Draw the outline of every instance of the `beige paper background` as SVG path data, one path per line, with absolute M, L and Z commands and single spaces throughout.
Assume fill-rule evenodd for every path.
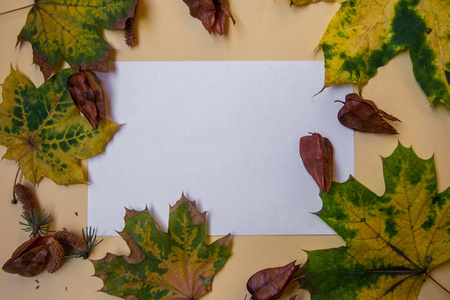
M 230 25 L 225 36 L 209 35 L 202 27 L 200 22 L 190 16 L 186 5 L 180 0 L 140 0 L 137 15 L 138 45 L 130 50 L 123 42 L 122 32 L 106 32 L 105 37 L 117 50 L 113 58 L 120 61 L 140 60 L 323 60 L 323 53 L 315 50 L 330 19 L 340 7 L 334 3 L 320 3 L 290 8 L 288 0 L 231 0 L 231 9 L 237 22 L 235 26 Z M 439 104 L 432 108 L 412 75 L 412 67 L 407 51 L 395 57 L 387 66 L 383 67 L 364 89 L 363 94 L 366 98 L 375 100 L 379 107 L 398 117 L 402 122 L 395 125 L 400 134 L 393 136 L 355 133 L 356 178 L 379 195 L 384 191 L 380 156 L 388 156 L 394 149 L 399 141 L 406 146 L 412 145 L 417 154 L 423 158 L 435 157 L 440 191 L 450 185 L 450 138 L 450 110 Z M 338 236 L 237 236 L 232 239 L 232 256 L 215 278 L 212 292 L 202 298 L 206 300 L 244 299 L 246 293 L 246 280 L 256 271 L 263 268 L 282 265 L 294 260 L 303 263 L 306 259 L 305 250 L 335 247 L 344 244 Z M 101 280 L 92 276 L 95 270 L 90 262 L 78 259 L 66 262 L 62 268 L 52 275 L 43 273 L 34 278 L 25 278 L 0 272 L 0 289 L 3 299 L 112 299 L 108 294 L 95 292 L 103 286 Z M 87 215 L 87 187 L 81 185 L 66 187 L 58 186 L 45 178 L 35 189 L 42 207 L 55 216 L 54 229 L 65 228 L 79 232 L 86 225 Z M 17 35 L 25 22 L 28 9 L 0 16 L 0 83 L 8 75 L 10 66 L 29 76 L 37 86 L 43 83 L 42 76 L 32 62 L 31 46 L 27 43 L 15 49 Z M 27 239 L 27 234 L 21 230 L 18 224 L 21 208 L 10 204 L 13 181 L 17 168 L 14 162 L 3 159 L 0 163 L 0 260 L 3 264 L 17 247 Z M 90 258 L 101 259 L 108 251 L 117 254 L 127 254 L 128 250 L 124 242 L 118 237 L 108 237 L 95 250 Z M 449 295 L 439 288 L 430 280 L 426 280 L 418 299 L 449 300 Z M 432 276 L 450 290 L 450 262 L 432 272 Z M 1 0 L 0 12 L 32 4 L 33 0 Z M 286 300 L 298 292 L 298 299 L 309 299 L 308 293 L 297 289 L 293 284 L 280 300 Z M 5 154 L 6 148 L 0 146 L 0 155 Z

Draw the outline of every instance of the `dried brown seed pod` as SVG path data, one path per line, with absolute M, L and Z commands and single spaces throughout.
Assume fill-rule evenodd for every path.
M 126 44 L 130 47 L 133 47 L 135 44 L 135 39 L 134 22 L 135 18 L 134 17 L 132 18 L 128 18 L 125 23 L 124 35 Z
M 354 92 L 350 94 L 346 95 L 344 106 L 338 111 L 338 119 L 341 124 L 352 129 L 365 132 L 397 134 L 396 129 L 386 122 L 384 119 L 392 121 L 400 121 L 395 117 L 387 113 L 380 109 L 378 109 L 374 102 L 370 100 L 364 99 Z
M 72 250 L 79 252 L 84 252 L 88 249 L 86 243 L 82 237 L 75 233 L 67 230 L 65 227 L 64 229 L 55 233 L 55 239 L 59 241 L 62 244 L 69 247 Z
M 46 270 L 50 273 L 53 273 L 60 268 L 63 262 L 65 253 L 64 248 L 58 241 L 53 238 L 49 240 L 49 248 L 50 256 L 46 266 Z
M 305 136 L 300 139 L 300 143 L 299 150 L 301 158 L 307 172 L 311 175 L 318 185 L 320 189 L 327 193 L 331 186 L 332 182 L 334 157 L 333 156 L 333 147 L 330 141 L 326 138 L 317 133 L 314 133 L 309 136 Z
M 14 192 L 16 196 L 22 205 L 22 208 L 24 213 L 27 217 L 31 217 L 33 213 L 33 211 L 38 209 L 37 205 L 34 199 L 34 197 L 30 190 L 25 186 L 19 183 L 14 186 Z
M 68 88 L 75 105 L 95 129 L 97 129 L 101 118 L 105 118 L 105 104 L 104 95 L 100 81 L 93 71 L 85 70 L 71 75 L 68 79 Z
M 293 279 L 300 266 L 295 264 L 295 260 L 293 262 L 281 267 L 262 269 L 264 270 L 259 271 L 250 277 L 247 283 L 247 288 L 251 295 L 254 300 L 271 300 L 278 299 L 282 294 L 285 288 Z
M 9 260 L 4 264 L 2 268 L 4 271 L 26 277 L 31 277 L 36 275 L 42 272 L 46 267 L 50 254 L 48 241 L 49 237 L 34 237 L 21 245 L 16 249 Z

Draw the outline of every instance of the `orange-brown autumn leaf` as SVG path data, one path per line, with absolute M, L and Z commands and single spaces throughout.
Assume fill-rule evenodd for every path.
M 213 277 L 222 268 L 229 256 L 229 245 L 230 235 L 221 238 L 209 245 L 206 242 L 207 235 L 206 228 L 206 213 L 199 212 L 194 201 L 189 200 L 183 195 L 179 201 L 170 209 L 168 232 L 162 232 L 153 217 L 147 209 L 143 211 L 127 210 L 125 217 L 125 229 L 119 233 L 130 249 L 130 256 L 120 256 L 109 253 L 101 260 L 93 261 L 96 276 L 102 279 L 104 284 L 102 291 L 111 295 L 126 299 L 145 300 L 151 299 L 166 300 L 188 300 L 200 298 L 211 290 Z

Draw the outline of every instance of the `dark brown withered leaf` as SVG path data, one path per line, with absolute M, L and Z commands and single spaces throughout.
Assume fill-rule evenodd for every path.
M 88 120 L 95 130 L 98 126 L 101 119 L 106 117 L 104 96 L 100 81 L 93 71 L 86 70 L 71 75 L 68 79 L 68 88 L 75 105 Z
M 396 129 L 386 122 L 385 119 L 392 121 L 400 121 L 395 117 L 378 108 L 373 101 L 364 99 L 354 92 L 350 94 L 346 95 L 344 106 L 338 111 L 338 119 L 341 124 L 352 129 L 365 132 L 397 134 Z
M 317 133 L 310 134 L 312 135 L 302 137 L 300 140 L 299 152 L 303 163 L 307 172 L 311 175 L 318 185 L 320 189 L 327 193 L 331 186 L 332 182 L 334 157 L 333 156 L 333 147 L 330 141 L 326 138 Z
M 262 269 L 264 270 L 259 271 L 250 277 L 247 283 L 247 288 L 251 295 L 253 300 L 271 300 L 278 299 L 282 294 L 286 286 L 291 282 L 292 282 L 293 278 L 300 266 L 295 264 L 295 260 L 293 262 L 281 267 Z
M 235 21 L 231 13 L 228 0 L 183 0 L 188 6 L 190 11 L 190 15 L 200 20 L 207 31 L 211 33 L 213 30 L 221 36 L 224 32 L 227 18 L 230 18 L 235 25 Z

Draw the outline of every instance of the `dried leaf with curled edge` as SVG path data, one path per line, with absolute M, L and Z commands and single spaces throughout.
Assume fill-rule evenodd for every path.
M 325 2 L 339 2 L 342 6 L 330 22 L 320 42 L 325 58 L 325 87 L 343 83 L 356 83 L 360 91 L 377 72 L 378 68 L 387 64 L 397 53 L 408 49 L 412 63 L 414 76 L 431 103 L 443 102 L 450 109 L 450 13 L 450 0 L 423 0 L 417 1 L 399 0 L 290 0 L 294 5 L 302 5 L 320 1 Z
M 3 158 L 16 160 L 26 179 L 35 185 L 44 177 L 48 177 L 58 184 L 64 185 L 86 183 L 80 160 L 89 158 L 103 152 L 106 145 L 120 126 L 106 119 L 101 121 L 98 128 L 94 129 L 80 113 L 74 104 L 67 88 L 67 81 L 73 70 L 65 69 L 58 72 L 42 85 L 37 88 L 28 78 L 11 68 L 11 72 L 2 86 L 3 101 L 0 105 L 0 145 L 6 146 L 7 150 Z
M 299 150 L 301 158 L 307 172 L 311 175 L 323 192 L 328 192 L 328 191 L 332 184 L 333 168 L 334 159 L 333 154 L 333 147 L 330 141 L 326 138 L 317 133 L 314 133 L 309 136 L 305 136 L 300 139 L 300 145 Z
M 210 291 L 213 278 L 229 257 L 229 245 L 230 235 L 221 238 L 210 245 L 206 244 L 206 213 L 200 213 L 194 203 L 182 195 L 181 199 L 170 209 L 168 232 L 162 232 L 147 208 L 143 211 L 126 210 L 124 231 L 118 233 L 126 242 L 130 250 L 130 256 L 120 256 L 109 253 L 102 260 L 92 260 L 96 276 L 103 280 L 104 285 L 101 291 L 125 299 L 145 300 L 150 299 L 166 300 L 183 299 L 190 300 L 199 298 Z
M 45 79 L 49 78 L 61 58 L 77 71 L 89 69 L 104 72 L 108 72 L 108 62 L 109 56 L 114 50 L 103 38 L 100 34 L 101 29 L 113 30 L 125 28 L 126 19 L 134 18 L 137 0 L 35 0 L 29 13 L 25 24 L 18 36 L 18 43 L 29 40 L 33 49 L 33 62 L 39 65 Z
M 299 281 L 301 288 L 307 289 L 311 294 L 311 299 L 341 299 L 344 294 L 346 300 L 375 299 L 416 300 L 422 283 L 430 278 L 430 271 L 450 260 L 450 188 L 438 193 L 436 170 L 433 158 L 424 160 L 416 156 L 412 148 L 407 148 L 399 144 L 391 155 L 383 159 L 383 170 L 386 189 L 383 195 L 378 196 L 352 177 L 344 183 L 334 183 L 328 193 L 321 193 L 323 208 L 318 216 L 348 243 L 343 247 L 325 250 L 307 251 L 308 259 L 297 275 L 305 276 Z M 436 284 L 435 289 L 441 288 Z
M 346 95 L 344 106 L 338 111 L 338 119 L 341 124 L 352 129 L 359 131 L 375 133 L 380 133 L 397 134 L 397 130 L 384 120 L 385 119 L 392 121 L 401 121 L 393 116 L 388 114 L 382 110 L 377 108 L 374 102 L 370 100 L 364 99 L 354 92 L 350 94 Z
M 94 129 L 97 129 L 100 121 L 106 117 L 105 108 L 105 103 L 103 90 L 99 79 L 94 72 L 87 70 L 70 75 L 68 79 L 68 88 L 75 105 L 88 120 Z
M 230 9 L 228 0 L 183 0 L 188 6 L 190 11 L 190 15 L 200 20 L 207 31 L 210 33 L 214 30 L 221 36 L 225 31 L 225 26 L 227 18 L 230 18 L 235 25 L 235 20 L 232 15 Z
M 295 264 L 295 261 L 281 267 L 271 268 L 264 269 L 259 271 L 250 277 L 247 283 L 247 288 L 251 295 L 253 300 L 273 300 L 277 299 L 282 295 L 285 288 L 288 284 L 292 282 L 294 276 L 298 270 L 300 266 Z M 290 298 L 295 299 L 296 295 Z

